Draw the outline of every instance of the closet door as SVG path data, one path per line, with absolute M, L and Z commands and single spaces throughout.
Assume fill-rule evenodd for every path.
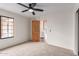
M 35 42 L 39 42 L 40 40 L 40 21 L 36 20 L 33 20 L 32 23 L 32 41 Z

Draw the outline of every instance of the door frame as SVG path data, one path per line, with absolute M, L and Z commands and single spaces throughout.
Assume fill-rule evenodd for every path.
M 75 22 L 76 28 L 75 33 L 76 31 L 75 35 L 76 37 L 75 40 L 76 38 L 75 42 L 75 46 L 77 47 L 75 47 L 77 50 L 77 55 L 79 55 L 79 9 L 77 9 L 76 14 L 76 18 Z

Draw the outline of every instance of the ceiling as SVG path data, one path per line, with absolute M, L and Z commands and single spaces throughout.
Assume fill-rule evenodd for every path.
M 37 12 L 36 10 L 36 15 L 37 15 L 40 14 L 38 15 L 47 14 L 49 12 L 55 12 L 60 11 L 58 12 L 63 11 L 71 11 L 74 5 L 73 3 L 37 3 L 36 8 L 40 8 L 46 10 L 43 12 Z M 33 16 L 30 12 L 26 12 L 22 13 L 21 11 L 26 9 L 26 8 L 21 6 L 16 3 L 0 3 L 0 9 L 2 9 L 15 13 L 19 14 L 23 16 Z M 24 3 L 22 4 L 28 5 L 28 3 Z

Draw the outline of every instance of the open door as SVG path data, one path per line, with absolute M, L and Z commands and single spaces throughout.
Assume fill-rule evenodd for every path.
M 40 40 L 40 21 L 38 20 L 32 20 L 32 41 L 35 42 L 39 42 Z

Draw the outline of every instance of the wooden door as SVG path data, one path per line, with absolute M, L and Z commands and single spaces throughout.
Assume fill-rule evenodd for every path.
M 36 20 L 33 20 L 32 23 L 32 41 L 35 42 L 39 42 L 40 40 L 40 21 Z

